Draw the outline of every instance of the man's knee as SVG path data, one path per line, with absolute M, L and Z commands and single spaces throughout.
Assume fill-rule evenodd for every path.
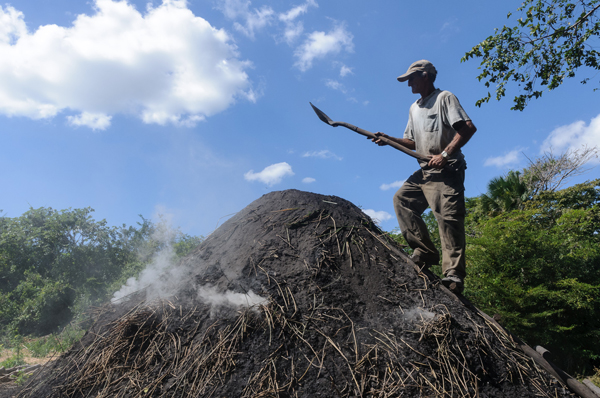
M 409 186 L 405 183 L 393 196 L 393 204 L 395 209 L 401 209 L 422 214 L 428 206 L 427 201 L 422 192 L 414 187 Z

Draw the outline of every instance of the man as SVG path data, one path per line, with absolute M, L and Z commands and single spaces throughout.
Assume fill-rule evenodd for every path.
M 429 206 L 437 219 L 442 247 L 442 269 L 444 276 L 442 283 L 455 293 L 463 293 L 465 273 L 465 242 L 464 219 L 465 213 L 464 190 L 464 180 L 466 165 L 461 149 L 476 132 L 476 128 L 454 95 L 447 91 L 438 90 L 433 86 L 438 72 L 430 61 L 422 60 L 413 63 L 405 73 L 396 79 L 401 82 L 407 81 L 413 93 L 421 95 L 419 99 L 411 105 L 406 129 L 403 138 L 397 138 L 378 132 L 377 136 L 387 138 L 428 157 L 428 161 L 419 161 L 420 169 L 410 176 L 394 196 L 394 206 L 401 231 L 413 252 L 412 259 L 421 269 L 439 263 L 439 254 L 431 240 L 426 225 L 421 216 Z M 379 145 L 386 145 L 380 139 L 373 139 Z

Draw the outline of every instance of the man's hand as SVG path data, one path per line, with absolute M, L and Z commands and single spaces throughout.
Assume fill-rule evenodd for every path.
M 401 145 L 410 150 L 415 150 L 415 145 L 414 141 L 407 139 L 401 138 L 397 138 L 393 137 L 381 132 L 378 132 L 374 134 L 377 138 L 372 138 L 366 137 L 373 142 L 380 146 L 389 145 L 379 138 L 383 138 L 387 140 L 392 141 L 397 144 Z
M 472 121 L 468 120 L 467 121 L 455 123 L 453 126 L 457 132 L 449 145 L 444 150 L 449 155 L 463 147 L 470 139 L 477 130 Z M 448 160 L 440 154 L 438 155 L 433 155 L 427 166 L 438 169 L 442 169 L 446 164 Z
M 447 158 L 444 157 L 440 154 L 436 155 L 433 155 L 430 160 L 427 166 L 437 169 L 441 169 L 445 166 L 447 162 Z
M 388 145 L 379 139 L 375 138 L 371 139 L 367 137 L 367 139 L 369 139 L 373 142 L 380 146 L 383 146 Z M 387 136 L 387 135 L 381 132 L 377 132 L 376 131 L 375 136 L 389 139 L 392 137 Z

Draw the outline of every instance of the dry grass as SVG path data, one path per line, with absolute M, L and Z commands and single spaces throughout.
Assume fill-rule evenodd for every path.
M 162 396 L 169 397 L 210 395 L 210 391 L 222 384 L 225 376 L 234 366 L 239 343 L 243 338 L 251 312 L 242 312 L 232 324 L 216 321 L 200 332 L 201 322 L 196 322 L 196 329 L 182 328 L 184 323 L 202 315 L 197 308 L 186 308 L 177 306 L 166 299 L 147 305 L 140 305 L 109 325 L 103 333 L 96 334 L 91 343 L 72 353 L 65 365 L 56 370 L 53 377 L 63 382 L 54 388 L 53 397 L 86 396 L 93 392 L 94 397 Z M 27 390 L 23 396 L 36 396 L 35 390 Z
M 51 354 L 47 356 L 42 358 L 34 357 L 30 351 L 26 347 L 22 347 L 20 354 L 23 360 L 26 364 L 31 365 L 44 364 L 56 358 L 56 354 Z M 11 349 L 4 349 L 0 351 L 0 363 L 1 363 L 10 358 L 15 356 L 16 354 L 15 350 Z

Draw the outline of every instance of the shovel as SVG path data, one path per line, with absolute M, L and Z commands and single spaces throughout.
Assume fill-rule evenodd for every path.
M 391 140 L 384 137 L 379 137 L 372 133 L 366 130 L 360 128 L 348 123 L 339 121 L 332 121 L 326 114 L 309 102 L 311 106 L 321 121 L 322 121 L 329 125 L 334 127 L 341 126 L 345 127 L 371 139 L 378 139 L 390 146 L 396 149 L 401 151 L 410 156 L 423 161 L 429 161 L 429 157 L 421 155 Z

